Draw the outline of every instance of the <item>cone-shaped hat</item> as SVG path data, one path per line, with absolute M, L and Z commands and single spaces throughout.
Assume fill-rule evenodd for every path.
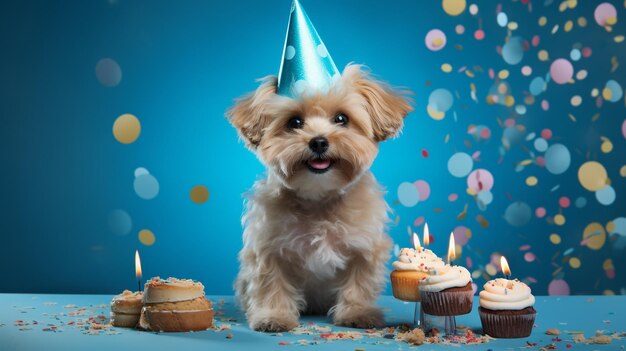
M 293 0 L 291 10 L 280 69 L 278 77 L 277 94 L 293 98 L 297 98 L 306 93 L 325 91 L 340 74 L 325 46 L 307 15 L 298 0 Z

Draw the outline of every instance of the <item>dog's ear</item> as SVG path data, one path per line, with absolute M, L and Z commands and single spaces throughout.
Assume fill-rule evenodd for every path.
M 228 110 L 226 115 L 230 123 L 235 127 L 249 149 L 254 150 L 259 144 L 263 135 L 264 129 L 269 121 L 269 117 L 265 111 L 266 104 L 272 97 L 276 96 L 276 87 L 277 79 L 273 75 L 259 80 L 263 83 L 253 92 L 241 98 L 237 99 L 235 105 Z
M 379 142 L 395 136 L 399 133 L 403 126 L 403 120 L 413 109 L 411 105 L 412 100 L 405 95 L 410 94 L 408 91 L 399 91 L 395 90 L 385 83 L 373 79 L 367 71 L 360 65 L 351 64 L 346 67 L 342 76 L 363 96 L 366 102 L 366 108 L 372 121 L 373 133 L 374 139 Z

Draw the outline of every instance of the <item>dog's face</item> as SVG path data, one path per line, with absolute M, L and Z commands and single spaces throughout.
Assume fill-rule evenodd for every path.
M 408 99 L 385 85 L 372 79 L 357 65 L 349 65 L 344 71 L 341 78 L 324 94 L 306 95 L 298 100 L 276 95 L 276 77 L 266 78 L 261 86 L 253 93 L 240 99 L 228 112 L 228 117 L 246 143 L 247 147 L 256 152 L 261 160 L 282 182 L 284 186 L 293 190 L 302 198 L 316 199 L 334 191 L 340 191 L 353 182 L 370 167 L 378 151 L 378 143 L 397 134 L 403 126 L 403 119 L 412 109 Z

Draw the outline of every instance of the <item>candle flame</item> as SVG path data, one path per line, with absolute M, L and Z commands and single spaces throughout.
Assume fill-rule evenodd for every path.
M 419 238 L 417 234 L 415 233 L 413 233 L 413 244 L 415 248 L 415 250 L 421 250 L 421 247 Z
M 509 276 L 511 275 L 511 271 L 509 267 L 508 263 L 505 257 L 506 256 L 501 256 L 500 262 L 503 274 L 508 277 Z
M 454 234 L 452 233 L 451 232 L 449 242 L 448 259 L 448 263 L 451 264 L 454 260 L 456 258 L 455 249 L 456 244 L 455 246 Z
M 142 276 L 142 272 L 141 265 L 140 257 L 138 251 L 139 250 L 136 250 L 135 257 L 135 271 L 137 280 L 141 280 Z
M 428 246 L 430 242 L 430 236 L 428 226 L 426 222 L 425 224 L 423 236 L 424 246 Z

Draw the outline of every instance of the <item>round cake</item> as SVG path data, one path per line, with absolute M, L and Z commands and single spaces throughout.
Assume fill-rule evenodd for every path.
M 391 273 L 390 277 L 392 286 L 392 291 L 395 298 L 405 301 L 420 301 L 419 283 L 427 276 L 429 270 L 435 269 L 445 266 L 444 262 L 430 250 L 420 248 L 416 250 L 411 248 L 403 248 L 400 252 L 397 260 L 392 265 L 394 269 Z
M 531 334 L 536 314 L 534 307 L 535 298 L 531 293 L 530 287 L 518 280 L 499 279 L 489 281 L 483 285 L 484 290 L 480 292 L 479 304 L 480 302 L 479 312 L 483 329 L 483 333 L 496 338 L 520 338 L 529 336 Z
M 143 307 L 139 324 L 142 328 L 155 331 L 176 332 L 205 330 L 213 326 L 213 311 L 211 302 L 204 297 L 204 286 L 199 282 L 187 279 L 178 279 L 174 278 L 162 279 L 156 277 L 147 282 L 144 289 Z
M 421 295 L 422 306 L 424 313 L 437 316 L 450 316 L 463 315 L 472 311 L 472 304 L 473 292 L 471 276 L 468 270 L 461 266 L 454 266 L 446 265 L 440 268 L 432 269 L 428 272 L 428 276 L 421 281 L 419 287 Z
M 140 292 L 132 292 L 128 290 L 124 290 L 121 294 L 115 296 L 112 300 L 110 305 L 111 311 L 111 324 L 116 327 L 122 327 L 135 328 L 139 320 L 142 308 L 142 302 L 143 294 Z

